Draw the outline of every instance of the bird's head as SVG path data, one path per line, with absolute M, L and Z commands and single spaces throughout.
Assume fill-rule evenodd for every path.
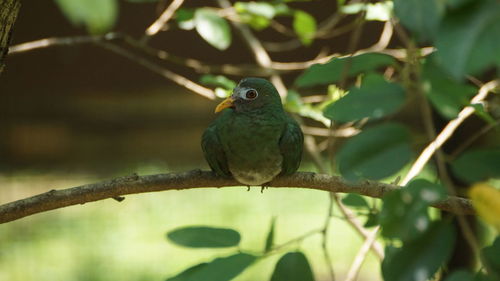
M 232 108 L 237 112 L 253 111 L 269 107 L 277 107 L 282 108 L 281 101 L 279 94 L 275 87 L 270 82 L 265 79 L 259 78 L 246 78 L 241 80 L 237 87 L 233 91 L 232 95 L 223 101 L 216 107 L 215 112 L 217 113 L 226 108 Z

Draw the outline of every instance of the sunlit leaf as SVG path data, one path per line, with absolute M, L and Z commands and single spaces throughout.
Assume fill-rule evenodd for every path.
M 339 58 L 335 58 L 324 64 L 316 64 L 307 69 L 303 74 L 299 76 L 295 82 L 296 85 L 300 87 L 310 87 L 312 86 L 334 84 L 343 78 L 343 74 L 345 73 L 346 77 L 350 77 L 359 74 L 359 73 L 368 71 L 393 64 L 395 61 L 393 57 L 388 55 L 377 53 L 366 53 L 356 56 Z
M 479 216 L 486 222 L 490 224 L 496 228 L 500 234 L 500 191 L 489 185 L 484 183 L 478 183 L 471 187 L 469 194 L 473 205 Z
M 236 231 L 231 229 L 207 227 L 194 226 L 177 229 L 169 232 L 167 236 L 169 240 L 176 244 L 187 247 L 198 248 L 209 247 L 207 248 L 220 247 L 230 247 L 238 245 L 240 241 L 240 234 Z
M 55 0 L 64 15 L 75 25 L 85 27 L 90 34 L 97 34 L 104 33 L 112 29 L 117 19 L 118 13 L 118 0 Z
M 281 258 L 277 263 L 271 278 L 271 281 L 315 281 L 310 265 L 305 255 L 301 252 L 290 252 L 281 257 Z
M 434 37 L 440 23 L 444 10 L 444 1 L 436 0 L 394 0 L 394 12 L 404 26 L 414 32 L 420 40 L 432 39 Z
M 186 8 L 182 8 L 182 7 L 177 10 L 175 14 L 175 18 L 179 27 L 180 28 L 186 30 L 191 30 L 195 28 L 195 24 L 194 17 L 195 10 L 194 9 Z
M 406 128 L 401 125 L 393 123 L 388 123 L 373 127 L 364 131 L 350 139 L 342 146 L 337 156 L 338 169 L 343 176 L 350 180 L 367 179 L 381 179 L 390 176 L 397 172 L 410 160 L 411 152 L 409 142 L 409 134 Z
M 231 256 L 221 258 L 217 258 L 208 263 L 202 263 L 190 268 L 171 278 L 167 279 L 167 281 L 201 281 L 199 280 L 208 281 L 227 281 L 231 280 L 242 272 L 256 260 L 255 256 L 243 253 L 239 253 Z
M 211 86 L 215 86 L 225 88 L 223 89 L 231 90 L 235 88 L 237 84 L 236 82 L 222 75 L 217 75 L 205 74 L 207 75 L 203 75 L 200 79 L 200 83 Z
M 461 154 L 456 160 L 452 162 L 452 171 L 455 176 L 469 183 L 473 183 L 483 181 L 492 178 L 500 178 L 500 148 L 493 148 L 489 149 L 476 149 L 467 151 Z
M 330 119 L 341 122 L 346 122 L 359 120 L 366 117 L 373 118 L 380 118 L 396 112 L 405 100 L 405 96 L 404 89 L 398 84 L 386 81 L 381 75 L 375 74 L 368 74 L 363 80 L 361 87 L 352 87 L 346 95 L 339 100 L 331 104 L 324 109 L 324 116 Z
M 345 14 L 356 14 L 361 12 L 365 12 L 365 20 L 372 21 L 387 21 L 390 19 L 393 7 L 392 1 L 383 1 L 385 2 L 369 3 L 353 3 L 346 5 L 340 6 L 340 11 Z
M 216 12 L 210 9 L 206 8 L 200 8 L 195 11 L 194 18 L 197 32 L 199 33 L 201 37 L 205 40 L 211 45 L 220 50 L 225 50 L 230 46 L 232 38 L 231 33 L 230 27 L 227 21 L 219 16 Z
M 274 244 L 275 228 L 276 217 L 273 217 L 271 221 L 271 223 L 269 231 L 266 238 L 266 244 L 265 242 L 264 252 L 266 252 L 270 251 Z
M 493 275 L 494 274 L 497 279 L 495 280 L 499 280 L 500 276 L 500 236 L 497 236 L 497 237 L 491 246 L 486 247 L 482 250 L 484 261 L 492 272 L 489 272 Z
M 462 109 L 465 106 L 469 104 L 470 97 L 477 92 L 477 88 L 473 86 L 456 81 L 448 74 L 441 69 L 435 62 L 435 55 L 431 55 L 426 61 L 423 66 L 422 76 L 423 80 L 423 88 L 427 96 L 432 104 L 443 117 L 450 119 L 455 118 Z
M 303 103 L 300 97 L 299 93 L 291 89 L 287 94 L 284 106 L 287 111 L 298 114 L 303 117 L 310 118 L 317 121 L 322 123 L 326 126 L 330 126 L 330 120 L 324 117 L 321 106 L 316 106 L 311 104 L 307 104 Z
M 386 252 L 386 256 L 382 263 L 382 274 L 385 281 L 424 281 L 429 280 L 441 266 L 449 257 L 451 253 L 455 238 L 453 228 L 447 223 L 443 221 L 439 221 L 432 224 L 428 231 L 427 231 L 416 240 L 406 243 L 400 248 L 392 248 L 392 250 Z
M 296 10 L 294 14 L 293 27 L 295 32 L 298 36 L 302 43 L 307 46 L 313 42 L 314 36 L 316 32 L 316 21 L 314 17 L 309 14 L 305 12 L 300 10 Z
M 493 0 L 486 0 L 484 1 L 474 1 L 474 3 L 448 13 L 439 28 L 435 43 L 439 51 L 437 54 L 439 59 L 440 66 L 451 74 L 454 79 L 459 80 L 463 79 L 465 74 L 477 74 L 490 65 L 500 66 L 500 38 L 497 33 L 500 32 L 500 2 Z
M 423 179 L 418 179 L 409 183 L 406 187 L 392 191 L 383 196 L 383 200 L 384 204 L 379 216 L 379 221 L 382 228 L 382 236 L 393 239 L 396 238 L 405 241 L 409 241 L 415 239 L 427 231 L 431 222 L 427 210 L 429 205 L 444 198 L 446 193 L 444 189 L 441 185 L 435 184 Z
M 238 13 L 249 13 L 267 18 L 267 19 L 271 19 L 274 17 L 276 13 L 275 8 L 272 4 L 265 2 L 235 2 L 234 7 Z

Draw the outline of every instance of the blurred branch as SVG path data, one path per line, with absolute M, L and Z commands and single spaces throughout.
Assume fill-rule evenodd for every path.
M 379 229 L 378 225 L 369 235 L 365 240 L 362 246 L 358 252 L 350 268 L 344 281 L 354 281 L 356 280 L 362 265 L 365 259 L 369 252 L 369 250 L 371 246 L 376 240 L 377 234 L 379 230 Z
M 21 5 L 19 0 L 1 0 L 0 3 L 0 73 L 2 72 L 4 64 L 4 59 L 7 54 L 9 44 L 10 44 L 13 27 L 17 17 Z
M 474 113 L 475 109 L 471 106 L 467 106 L 461 111 L 455 119 L 451 120 L 437 136 L 422 152 L 418 158 L 410 169 L 408 173 L 404 179 L 402 185 L 404 185 L 410 181 L 414 177 L 420 173 L 420 172 L 433 155 L 452 135 L 462 122 Z M 473 104 L 481 103 L 487 97 L 488 93 L 492 91 L 499 86 L 499 80 L 493 80 L 489 82 L 484 84 L 479 90 L 477 95 L 473 97 L 470 103 Z
M 119 46 L 108 42 L 100 41 L 98 45 L 113 52 L 129 59 L 166 78 L 200 95 L 212 100 L 216 97 L 214 92 L 210 89 L 202 86 L 182 76 L 160 66 Z
M 173 0 L 171 3 L 164 11 L 156 20 L 153 24 L 146 29 L 144 38 L 148 38 L 153 36 L 155 35 L 166 26 L 166 24 L 172 17 L 175 13 L 176 10 L 183 4 L 184 0 Z
M 0 223 L 12 221 L 31 215 L 68 206 L 86 203 L 105 199 L 118 197 L 130 194 L 171 190 L 180 190 L 196 188 L 240 186 L 242 185 L 233 179 L 219 177 L 209 171 L 194 170 L 182 173 L 173 173 L 142 176 L 134 175 L 86 185 L 60 190 L 54 190 L 27 198 L 8 203 L 0 206 Z M 266 186 L 278 188 L 306 188 L 331 192 L 354 193 L 376 198 L 380 198 L 386 193 L 399 188 L 398 186 L 372 181 L 365 181 L 356 183 L 350 182 L 340 177 L 308 172 L 299 172 L 290 176 L 278 177 Z M 470 214 L 474 213 L 470 200 L 460 197 L 451 196 L 431 206 L 444 210 L 457 213 Z M 459 209 L 452 208 L 459 205 Z

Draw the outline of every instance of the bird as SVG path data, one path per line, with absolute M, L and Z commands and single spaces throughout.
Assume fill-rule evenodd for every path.
M 265 79 L 249 77 L 241 80 L 229 97 L 216 106 L 215 113 L 220 113 L 204 132 L 202 136 L 201 144 L 204 156 L 211 169 L 216 175 L 228 178 L 232 177 L 240 183 L 249 186 L 264 186 L 278 176 L 294 174 L 299 167 L 301 161 L 303 145 L 303 134 L 297 122 L 285 112 L 278 92 L 271 82 Z

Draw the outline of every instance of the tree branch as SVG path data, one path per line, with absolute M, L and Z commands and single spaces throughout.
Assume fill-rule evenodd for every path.
M 193 170 L 182 173 L 173 173 L 142 176 L 134 175 L 66 189 L 54 190 L 27 198 L 4 204 L 0 206 L 0 223 L 12 221 L 31 215 L 68 206 L 86 203 L 131 194 L 172 190 L 181 190 L 195 188 L 240 186 L 242 185 L 233 179 L 217 177 L 210 171 Z M 349 182 L 340 177 L 306 172 L 299 172 L 289 176 L 276 178 L 267 186 L 276 188 L 285 187 L 305 188 L 332 192 L 351 193 L 356 193 L 367 196 L 379 198 L 388 192 L 399 188 L 398 186 L 371 181 L 366 181 L 355 183 Z M 459 212 L 465 214 L 474 214 L 470 200 L 459 197 L 452 196 L 433 205 L 433 207 L 452 212 Z M 457 205 L 460 209 L 454 209 Z

